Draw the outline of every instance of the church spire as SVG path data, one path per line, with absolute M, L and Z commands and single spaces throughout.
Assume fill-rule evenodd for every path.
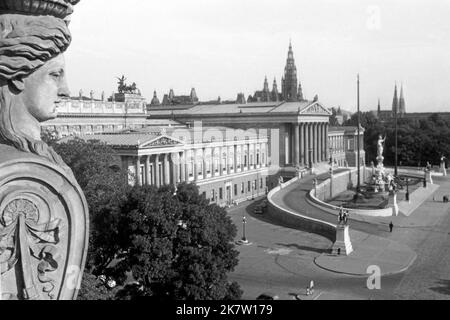
M 275 101 L 279 101 L 279 94 L 277 85 L 276 78 L 274 78 L 272 91 L 271 96 L 272 94 L 272 99 L 270 100 Z
M 269 102 L 271 99 L 270 95 L 271 96 L 268 82 L 267 77 L 268 76 L 265 76 L 264 85 L 262 93 L 262 99 L 260 99 L 264 102 Z
M 285 68 L 283 88 L 283 97 L 285 101 L 297 101 L 298 97 L 297 96 L 297 88 L 298 84 L 297 77 L 297 70 L 295 65 L 295 61 L 292 47 L 292 43 L 290 41 L 287 60 Z
M 399 102 L 399 113 L 401 114 L 405 114 L 406 112 L 406 108 L 404 96 L 403 89 L 403 85 L 401 85 L 400 97 Z
M 381 107 L 380 98 L 378 98 L 378 108 L 377 110 L 378 118 L 381 114 Z
M 298 94 L 297 95 L 298 101 L 302 101 L 306 100 L 304 98 L 302 87 L 301 82 L 299 82 L 298 90 Z
M 399 102 L 398 97 L 397 88 L 397 84 L 395 84 L 394 98 L 393 99 L 392 110 L 393 114 L 398 113 Z

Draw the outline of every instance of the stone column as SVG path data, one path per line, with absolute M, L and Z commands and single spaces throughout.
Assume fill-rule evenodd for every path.
M 321 162 L 323 161 L 323 134 L 322 129 L 323 123 L 319 123 L 318 126 L 318 161 Z
M 206 162 L 207 164 L 206 160 L 207 156 L 206 152 L 206 148 L 203 148 L 202 157 L 202 161 L 203 167 L 202 169 L 203 179 L 206 179 L 207 177 L 207 167 Z
M 299 158 L 299 162 L 301 166 L 304 166 L 305 162 L 305 150 L 304 136 L 305 138 L 304 129 L 305 127 L 303 123 L 299 125 L 299 135 L 300 133 L 299 139 L 300 145 L 299 149 L 300 151 Z
M 226 157 L 227 161 L 226 166 L 226 171 L 227 175 L 229 175 L 231 171 L 230 154 L 230 148 L 228 145 L 226 148 L 226 153 L 227 153 Z
M 221 147 L 219 147 L 219 176 L 223 176 L 223 165 L 224 167 L 223 158 L 223 148 Z
M 317 141 L 316 136 L 316 123 L 312 123 L 311 126 L 311 133 L 310 137 L 311 141 L 312 157 L 312 163 L 316 164 L 316 145 Z
M 256 169 L 257 165 L 256 163 L 257 161 L 256 162 L 257 158 L 257 145 L 255 142 L 253 145 L 253 157 L 254 169 Z
M 191 154 L 191 150 L 188 151 L 190 152 L 185 151 L 185 181 L 189 183 L 189 169 L 190 163 L 191 157 L 190 159 Z
M 237 167 L 238 163 L 237 158 L 238 160 L 238 149 L 237 145 L 235 145 L 233 146 L 234 152 L 234 173 L 237 173 L 238 168 Z
M 169 154 L 165 153 L 167 154 L 164 154 L 164 184 L 166 185 L 170 185 L 170 180 L 171 176 L 170 171 L 170 167 Z
M 309 123 L 305 123 L 305 165 L 308 166 L 309 164 L 309 154 L 310 156 L 309 150 L 310 146 L 309 143 L 310 142 L 309 135 L 309 128 L 310 124 Z
M 155 185 L 156 187 L 160 187 L 161 186 L 160 182 L 160 178 L 159 161 L 159 154 L 156 154 L 155 157 L 155 165 L 154 163 L 155 171 Z
M 146 156 L 145 157 L 145 181 L 146 179 L 145 184 L 147 185 L 151 185 L 150 176 L 150 156 L 148 155 Z
M 194 181 L 197 181 L 198 179 L 198 154 L 196 149 L 194 149 L 193 153 L 194 157 L 194 161 L 193 172 Z
M 179 181 L 179 168 L 180 160 L 179 153 L 177 152 L 171 154 L 172 166 L 172 182 L 175 187 L 176 187 Z
M 140 158 L 141 157 L 137 156 L 136 165 L 136 185 L 142 185 L 141 176 L 141 171 Z
M 314 163 L 314 152 L 313 135 L 313 124 L 311 123 L 309 127 L 309 147 L 312 151 L 310 162 Z
M 214 177 L 216 176 L 215 170 L 216 170 L 215 160 L 216 160 L 215 154 L 216 148 L 211 148 L 211 162 L 212 160 L 211 168 L 212 172 L 211 170 L 211 176 Z
M 298 122 L 297 124 L 294 124 L 294 151 L 294 166 L 296 166 L 300 164 L 300 145 L 299 141 L 300 137 L 300 130 Z
M 329 159 L 330 158 L 329 151 L 329 138 L 328 140 L 329 132 L 329 125 L 327 122 L 325 125 L 325 137 L 326 149 L 326 153 L 327 157 L 325 158 Z
M 185 176 L 186 165 L 185 158 L 185 151 L 181 152 L 180 163 L 180 182 L 184 182 L 186 177 Z

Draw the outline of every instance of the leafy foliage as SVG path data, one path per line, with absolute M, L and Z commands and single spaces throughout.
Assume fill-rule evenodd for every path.
M 72 170 L 86 197 L 89 208 L 90 216 L 90 235 L 87 268 L 96 274 L 103 273 L 108 265 L 114 259 L 115 255 L 119 249 L 116 239 L 118 235 L 119 205 L 124 198 L 129 187 L 127 183 L 127 174 L 121 170 L 116 158 L 114 157 L 115 151 L 108 146 L 97 141 L 90 141 L 86 142 L 80 139 L 74 139 L 65 143 L 53 144 L 55 150 Z
M 442 155 L 448 155 L 448 150 L 450 150 L 450 121 L 439 118 L 439 114 L 434 114 L 427 119 L 419 119 L 421 120 L 402 118 L 398 119 L 398 165 L 424 167 L 428 161 L 433 164 L 438 165 Z M 381 121 L 375 117 L 372 112 L 365 112 L 360 115 L 361 121 L 361 125 L 366 129 L 364 137 L 367 164 L 372 160 L 375 164 L 377 152 L 376 143 L 379 134 L 387 136 L 385 152 L 385 164 L 390 165 L 394 165 L 395 153 L 395 123 L 392 121 Z M 357 114 L 355 114 L 347 121 L 346 125 L 357 125 Z
M 85 194 L 90 209 L 90 241 L 87 266 L 78 299 L 131 299 L 143 296 L 148 296 L 157 299 L 237 299 L 243 294 L 237 283 L 228 283 L 227 274 L 238 264 L 237 253 L 232 242 L 237 232 L 225 210 L 215 205 L 210 205 L 194 184 L 180 184 L 176 193 L 173 187 L 156 188 L 151 186 L 128 186 L 127 173 L 120 170 L 112 148 L 95 141 L 71 140 L 65 143 L 57 143 L 50 134 L 48 141 L 62 157 L 72 170 Z M 119 284 L 119 288 L 111 290 L 105 287 L 96 277 L 101 274 L 112 276 Z M 135 281 L 130 284 L 130 278 Z
M 128 199 L 122 206 L 123 218 L 121 222 L 121 242 L 127 252 L 117 267 L 123 273 L 129 269 L 142 290 L 132 288 L 130 296 L 146 296 L 158 299 L 238 299 L 242 293 L 236 283 L 230 284 L 227 280 L 227 273 L 233 270 L 237 263 L 238 252 L 234 248 L 233 240 L 236 235 L 236 228 L 232 223 L 225 210 L 215 205 L 210 205 L 206 199 L 200 195 L 196 186 L 191 184 L 180 184 L 175 196 L 173 188 L 165 187 L 158 190 L 152 187 L 135 187 L 130 191 Z

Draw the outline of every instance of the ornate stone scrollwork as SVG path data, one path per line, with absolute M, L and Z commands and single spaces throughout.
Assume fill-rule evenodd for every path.
M 25 154 L 6 146 L 0 146 L 0 152 L 9 156 L 3 156 L 0 165 L 0 260 L 1 280 L 0 293 L 2 299 L 41 299 L 46 300 L 75 298 L 82 274 L 82 269 L 86 256 L 88 228 L 88 213 L 87 204 L 77 183 L 60 168 L 39 157 Z

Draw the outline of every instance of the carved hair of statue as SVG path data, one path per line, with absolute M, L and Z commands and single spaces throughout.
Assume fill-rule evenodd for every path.
M 26 130 L 20 130 L 30 124 L 18 122 L 13 119 L 24 119 L 24 115 L 17 115 L 18 110 L 22 110 L 23 102 L 19 97 L 25 89 L 24 79 L 46 64 L 49 60 L 63 53 L 68 47 L 71 41 L 71 36 L 67 24 L 63 19 L 48 15 L 37 16 L 16 14 L 0 14 L 0 144 L 6 144 L 12 146 L 21 151 L 35 154 L 44 157 L 68 171 L 68 167 L 64 163 L 58 154 L 38 137 L 28 135 Z M 31 119 L 31 126 L 39 122 L 30 115 L 25 115 Z M 0 6 L 6 6 L 5 1 L 0 0 Z M 74 4 L 78 0 L 64 0 Z

